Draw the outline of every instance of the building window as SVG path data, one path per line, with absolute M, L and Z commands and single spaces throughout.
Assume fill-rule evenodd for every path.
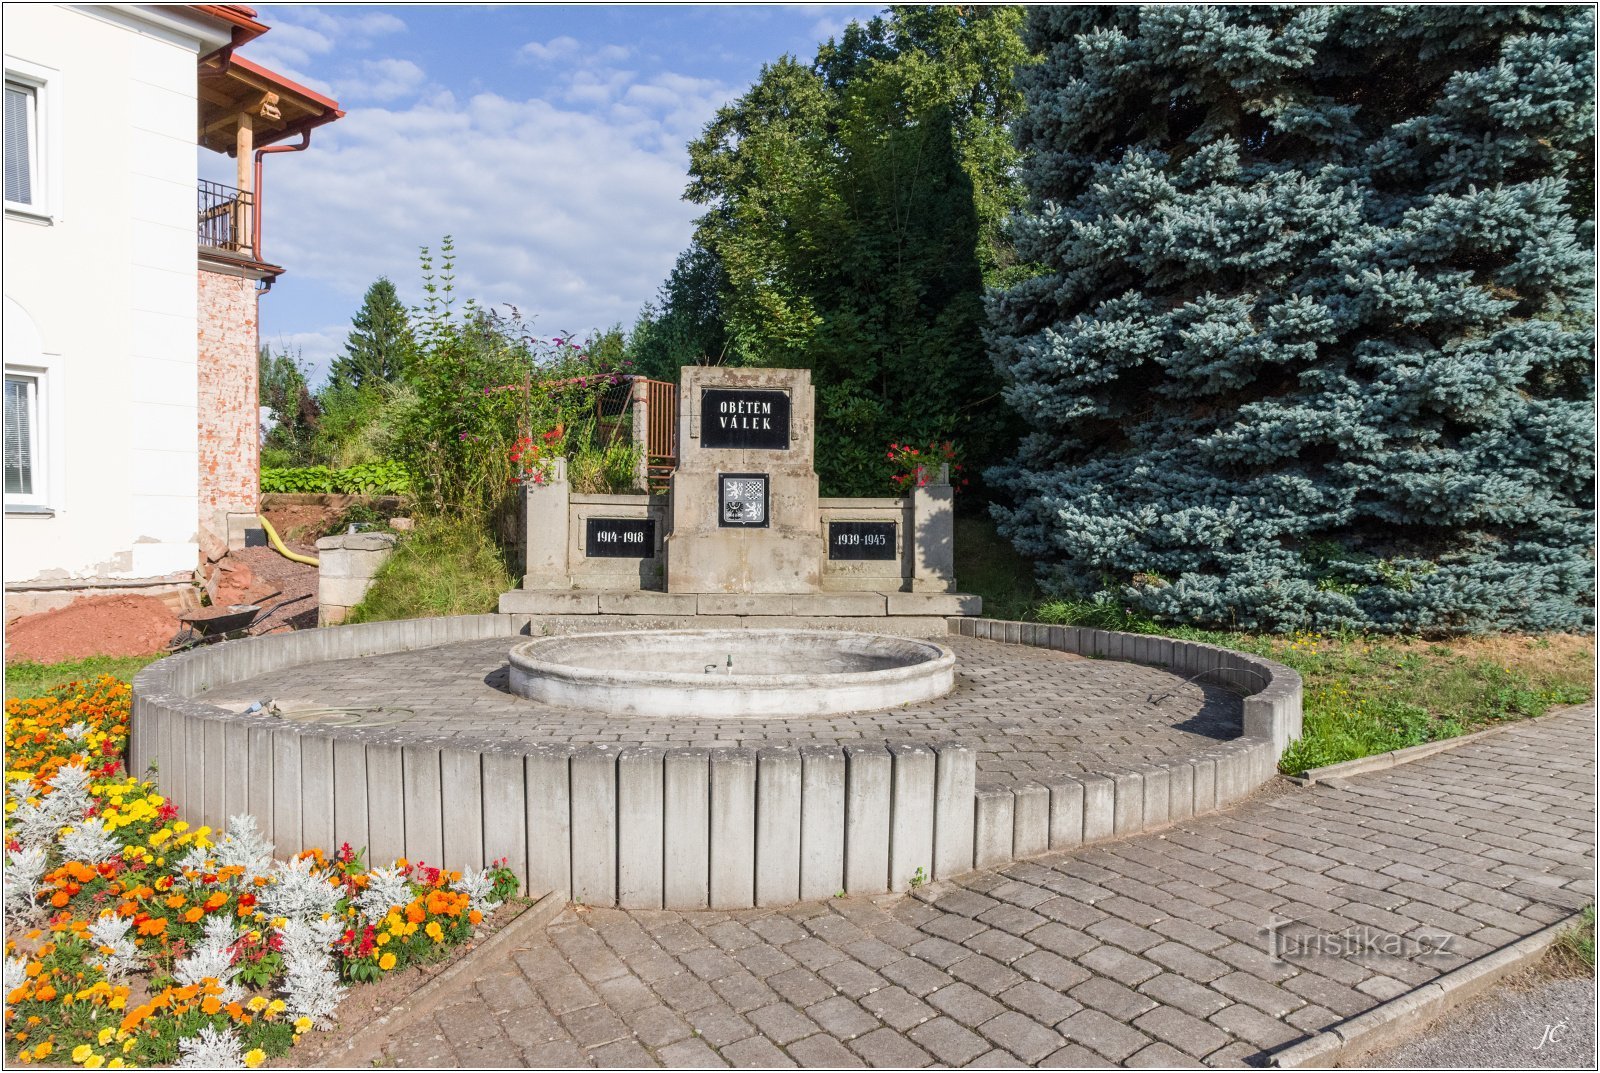
M 38 88 L 8 78 L 5 83 L 4 100 L 4 198 L 9 205 L 35 207 L 38 187 L 39 144 L 38 131 Z
M 43 373 L 18 371 L 7 368 L 4 378 L 4 498 L 7 506 L 45 506 L 45 466 L 40 447 L 45 441 L 42 428 L 45 410 L 43 403 Z
M 7 54 L 5 61 L 5 82 L 3 120 L 4 160 L 4 203 L 7 216 L 48 224 L 59 220 L 61 208 L 59 153 L 61 144 L 60 131 L 61 73 Z

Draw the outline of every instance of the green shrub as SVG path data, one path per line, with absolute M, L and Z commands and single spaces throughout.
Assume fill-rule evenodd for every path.
M 325 466 L 282 468 L 263 466 L 261 472 L 261 492 L 268 493 L 349 494 L 359 495 L 406 494 L 411 490 L 409 475 L 403 464 L 393 461 L 367 463 L 336 469 Z

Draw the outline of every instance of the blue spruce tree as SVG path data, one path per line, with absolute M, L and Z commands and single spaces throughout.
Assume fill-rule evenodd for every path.
M 1258 629 L 1341 628 L 1434 632 L 1592 628 L 1594 430 L 1593 11 L 1590 7 L 1246 7 L 1034 8 L 1027 34 L 1043 63 L 1023 74 L 1027 106 L 1019 131 L 1032 203 L 1015 225 L 1020 259 L 1043 264 L 1045 273 L 990 298 L 990 351 L 1008 379 L 1007 398 L 1031 429 L 1013 460 L 989 474 L 1011 497 L 997 512 L 1004 533 L 1040 566 L 1047 591 L 1106 597 L 1165 621 Z

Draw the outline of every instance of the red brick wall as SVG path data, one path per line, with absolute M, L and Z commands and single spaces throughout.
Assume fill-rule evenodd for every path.
M 202 269 L 198 273 L 198 351 L 199 521 L 202 553 L 214 560 L 227 548 L 227 513 L 256 513 L 259 506 L 259 436 L 257 332 L 258 310 L 255 280 Z

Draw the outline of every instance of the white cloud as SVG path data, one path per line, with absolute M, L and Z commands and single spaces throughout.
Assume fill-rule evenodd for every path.
M 523 45 L 517 55 L 539 63 L 550 62 L 577 54 L 580 44 L 574 37 L 562 35 L 545 42 L 532 41 Z
M 739 88 L 672 73 L 636 80 L 625 72 L 590 72 L 593 77 L 558 100 L 516 99 L 488 92 L 461 99 L 439 88 L 404 106 L 354 108 L 346 118 L 320 131 L 310 152 L 280 156 L 267 163 L 266 257 L 354 312 L 366 287 L 380 274 L 388 275 L 410 302 L 419 296 L 417 249 L 452 233 L 457 249 L 457 295 L 489 303 L 509 302 L 534 316 L 538 334 L 629 325 L 687 244 L 698 208 L 679 199 L 686 182 L 686 142 Z M 344 327 L 291 336 L 322 369 L 343 343 Z
M 427 75 L 420 66 L 408 60 L 397 58 L 387 58 L 376 60 L 363 60 L 360 67 L 360 76 L 341 82 L 338 87 L 340 100 L 369 100 L 387 102 L 417 91 L 424 83 Z

